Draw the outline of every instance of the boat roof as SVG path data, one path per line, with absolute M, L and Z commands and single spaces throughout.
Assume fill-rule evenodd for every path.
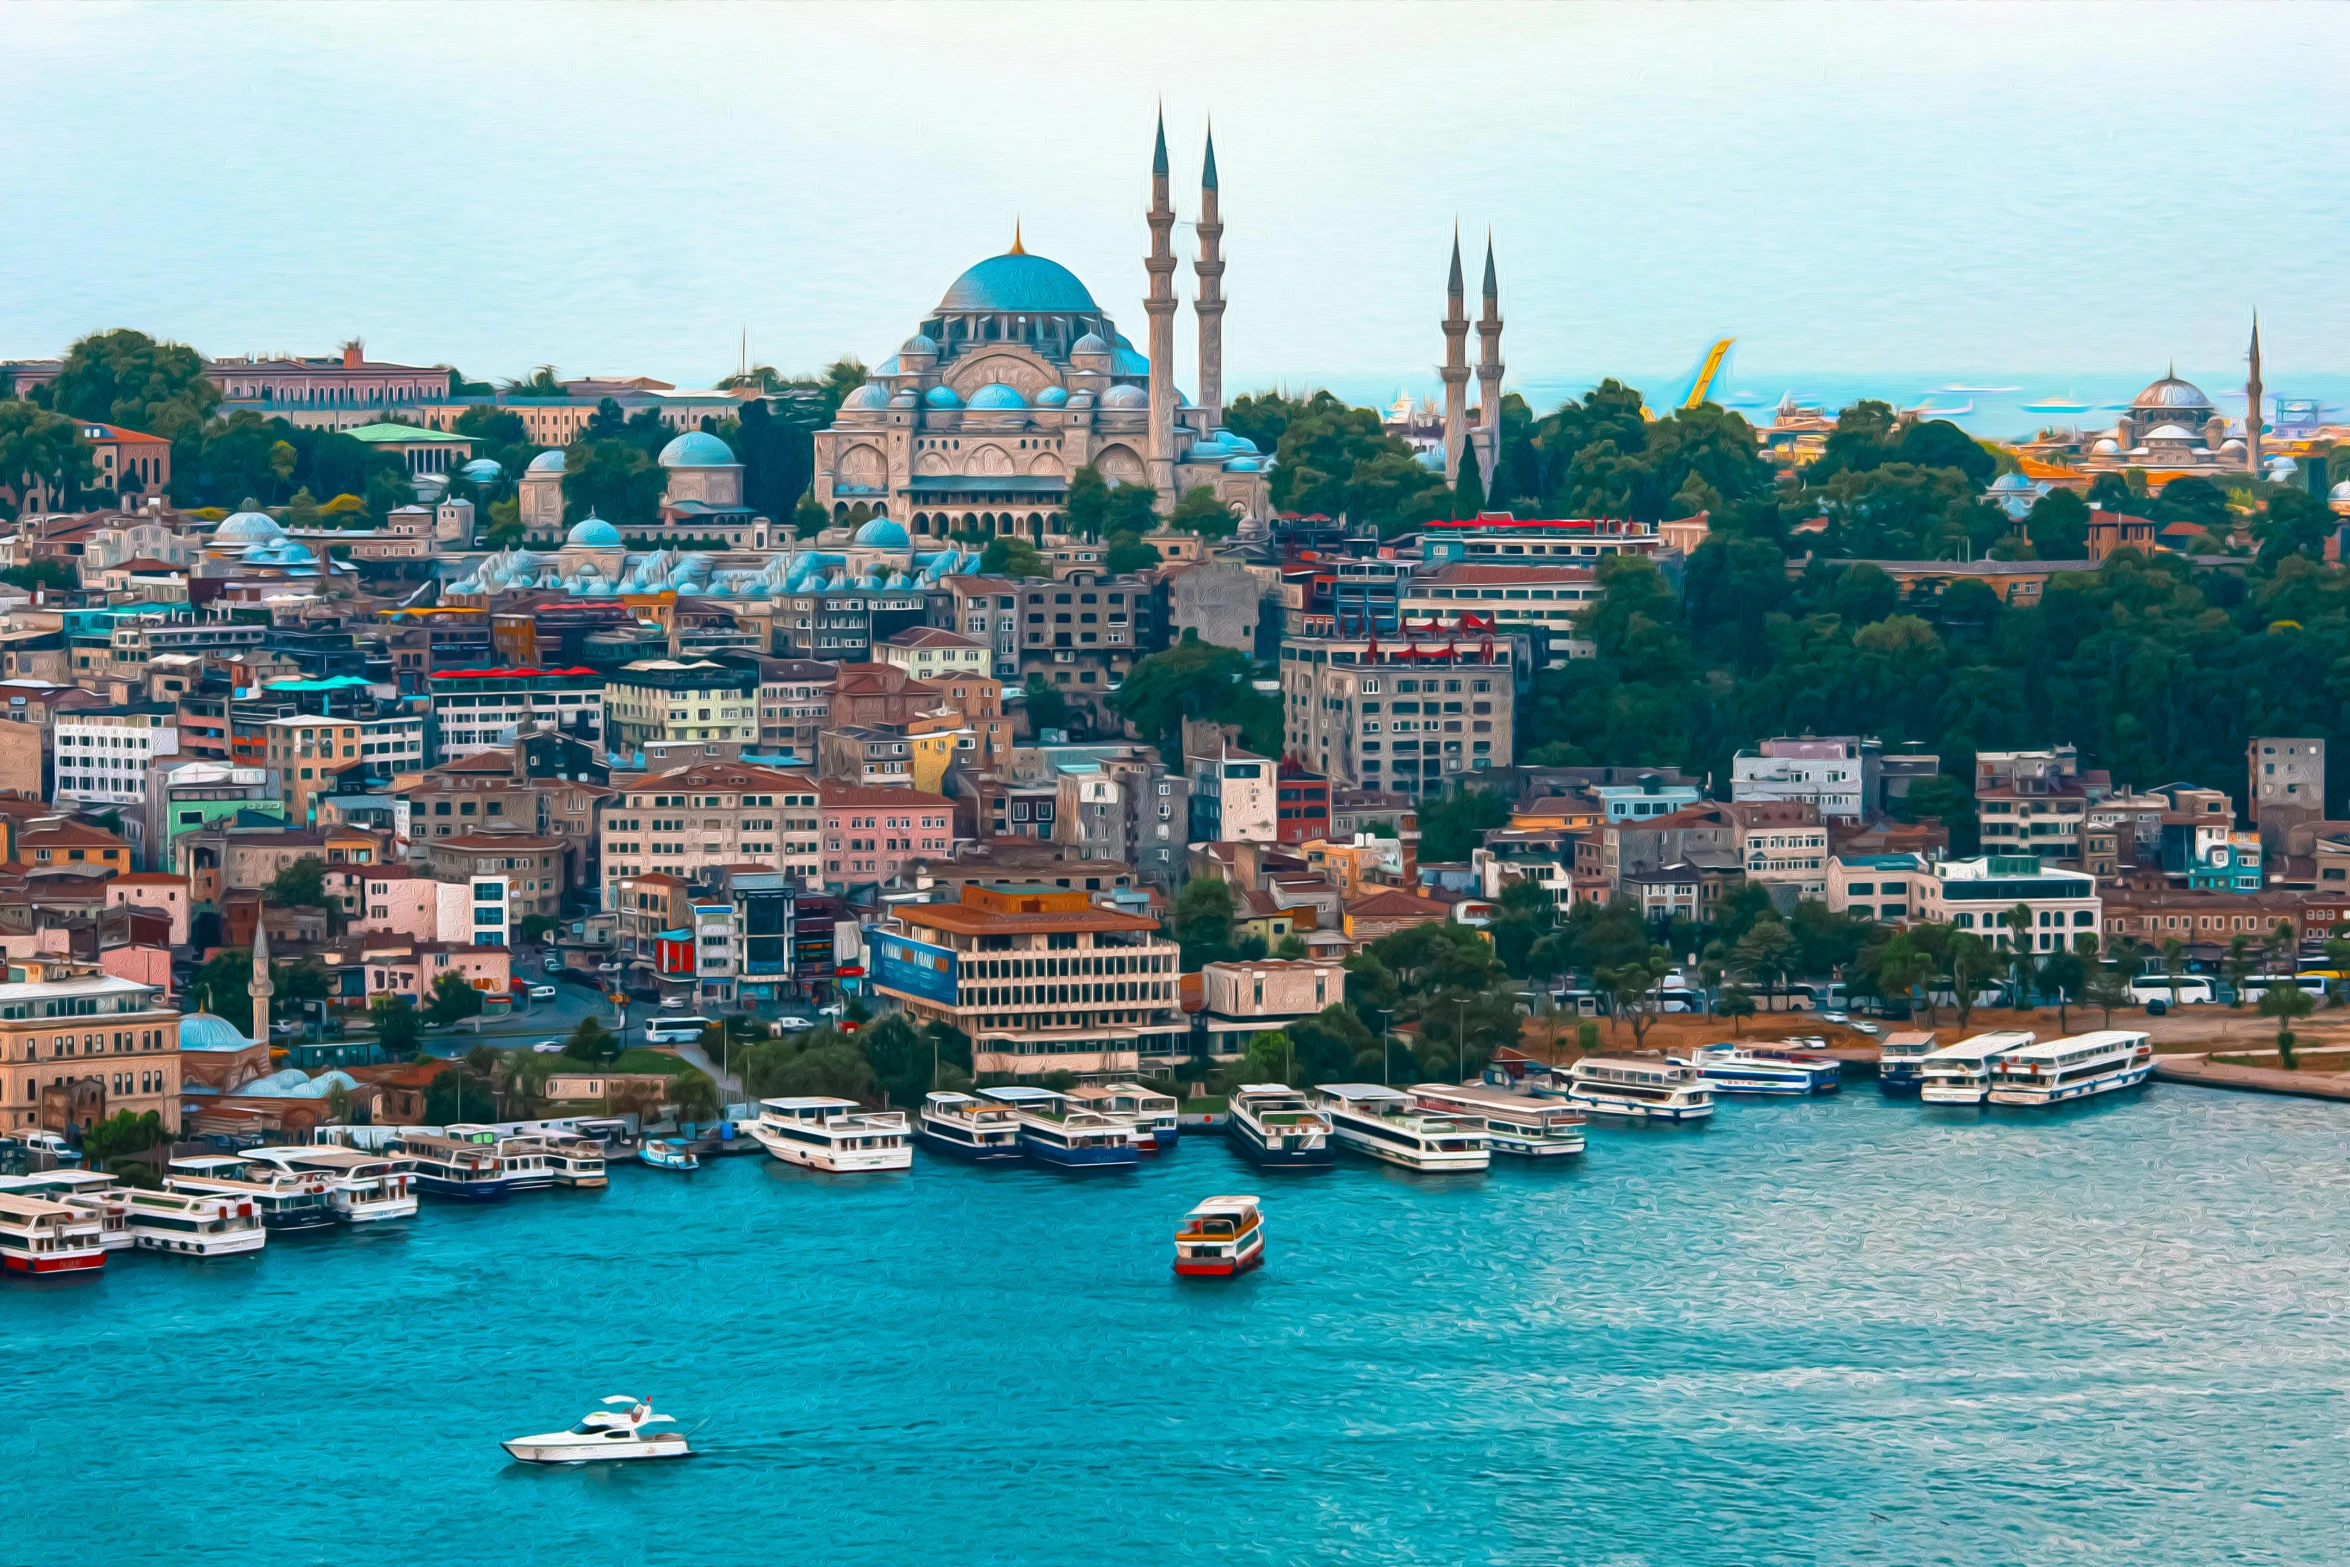
M 1453 1096 L 1464 1102 L 1482 1106 L 1530 1113 L 1548 1111 L 1575 1113 L 1571 1107 L 1554 1099 L 1547 1100 L 1485 1085 L 1462 1085 L 1438 1083 L 1412 1084 L 1412 1092 L 1420 1094 L 1440 1094 Z
M 118 1177 L 100 1172 L 82 1169 L 61 1169 L 18 1176 L 0 1176 L 0 1191 L 35 1191 L 58 1187 L 71 1187 L 87 1189 L 105 1189 L 118 1185 Z
M 857 1101 L 829 1096 L 790 1096 L 764 1099 L 760 1101 L 762 1107 L 780 1109 L 817 1109 L 826 1108 L 857 1109 Z
M 983 1097 L 1014 1104 L 1034 1104 L 1060 1101 L 1067 1096 L 1057 1091 L 1025 1085 L 1005 1085 L 980 1089 L 979 1094 Z
M 1260 1205 L 1261 1199 L 1254 1195 L 1226 1195 L 1207 1198 L 1195 1205 L 1188 1216 L 1201 1216 L 1221 1214 L 1244 1214 L 1254 1210 Z
M 251 1151 L 251 1156 L 294 1163 L 349 1169 L 392 1163 L 394 1156 L 335 1145 L 317 1145 L 258 1149 Z
M 1237 1091 L 1241 1094 L 1273 1094 L 1284 1093 L 1295 1094 L 1303 1092 L 1286 1084 L 1272 1083 L 1242 1084 Z
M 88 1210 L 49 1199 L 12 1193 L 0 1193 L 0 1213 L 26 1219 L 52 1215 L 59 1215 L 96 1222 Z
M 2014 1051 L 2031 1045 L 2037 1036 L 2030 1031 L 1993 1031 L 1973 1036 L 1929 1052 L 1925 1059 L 1944 1057 L 1973 1058 L 1988 1054 Z
M 952 1091 L 933 1091 L 926 1094 L 925 1103 L 944 1106 L 977 1104 L 970 1095 Z
M 1327 1096 L 1348 1100 L 1409 1102 L 1409 1094 L 1389 1086 L 1364 1083 L 1325 1083 L 1318 1085 L 1318 1091 Z
M 2145 1032 L 2134 1030 L 2096 1030 L 2077 1035 L 2043 1041 L 2012 1051 L 2013 1055 L 2037 1058 L 2050 1058 L 2070 1055 L 2080 1052 L 2132 1047 L 2150 1037 Z

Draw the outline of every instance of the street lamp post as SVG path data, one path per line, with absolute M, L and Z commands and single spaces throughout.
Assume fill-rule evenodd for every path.
M 1378 1010 L 1382 1017 L 1382 1085 L 1391 1086 L 1391 1022 L 1393 1009 L 1382 1008 Z

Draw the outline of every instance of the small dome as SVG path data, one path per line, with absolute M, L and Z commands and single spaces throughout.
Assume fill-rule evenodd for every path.
M 960 409 L 963 405 L 962 399 L 952 388 L 942 385 L 929 389 L 924 395 L 925 404 L 934 409 L 947 410 Z
M 1224 471 L 1238 473 L 1252 473 L 1261 471 L 1262 459 L 1251 456 L 1233 457 L 1223 464 Z
M 219 544 L 264 542 L 284 537 L 283 529 L 266 513 L 257 509 L 248 497 L 245 507 L 225 519 L 213 535 L 213 541 Z
M 888 407 L 895 409 L 912 409 L 918 405 L 918 400 L 913 390 L 909 388 L 898 392 L 889 398 Z
M 860 527 L 854 536 L 854 544 L 869 548 L 905 548 L 909 546 L 909 537 L 902 524 L 885 517 L 876 517 Z
M 2272 475 L 2290 475 L 2298 472 L 2299 465 L 2293 457 L 2280 455 L 2269 462 L 2269 471 Z
M 2018 472 L 1999 476 L 1990 486 L 1991 491 L 1999 493 L 2010 493 L 2032 490 L 2033 482 Z
M 900 356 L 917 355 L 935 357 L 939 351 L 937 343 L 925 334 L 917 332 L 903 343 L 899 352 Z
M 2240 454 L 2246 451 L 2246 442 L 2241 438 L 2232 436 L 2223 441 L 2220 449 L 2224 453 L 2235 453 Z
M 1026 399 L 1016 389 L 1001 383 L 991 383 L 978 389 L 972 396 L 967 406 L 973 410 L 1000 410 L 1021 409 L 1027 406 Z
M 1088 332 L 1077 340 L 1072 346 L 1070 351 L 1073 357 L 1083 355 L 1107 355 L 1112 351 L 1109 343 L 1095 333 Z
M 842 404 L 844 409 L 881 409 L 889 406 L 890 396 L 887 388 L 875 382 L 867 382 L 849 394 Z
M 179 1039 L 181 1050 L 214 1051 L 236 1051 L 253 1043 L 225 1019 L 207 1012 L 198 1012 L 182 1016 Z
M 2172 376 L 2167 376 L 2143 388 L 2132 401 L 2133 408 L 2157 407 L 2168 408 L 2208 408 L 2212 406 L 2210 399 L 2197 386 Z
M 1035 406 L 1042 408 L 1057 408 L 1065 406 L 1069 400 L 1069 393 L 1065 388 L 1056 385 L 1043 388 L 1034 399 Z
M 2145 441 L 2191 441 L 2195 439 L 2194 434 L 2182 426 L 2175 424 L 2164 424 L 2147 431 L 2144 437 Z
M 499 482 L 504 476 L 502 467 L 495 459 L 484 457 L 467 462 L 460 470 L 461 476 L 471 483 L 484 484 Z
M 1116 409 L 1136 409 L 1147 408 L 1149 402 L 1148 393 L 1143 387 L 1122 384 L 1109 389 L 1101 399 L 1101 407 Z
M 2346 480 L 2333 486 L 2328 493 L 2329 500 L 2339 502 L 2350 502 L 2350 480 Z
M 2116 440 L 2111 437 L 2103 437 L 2094 442 L 2091 449 L 2092 453 L 2096 455 L 2118 455 L 2120 449 Z
M 1228 448 L 1247 454 L 1258 454 L 1260 450 L 1254 441 L 1248 438 L 1227 430 L 1219 430 L 1217 433 Z
M 695 430 L 679 435 L 663 448 L 657 460 L 663 468 L 732 466 L 737 464 L 737 459 L 732 451 L 721 439 L 704 431 Z
M 567 535 L 567 545 L 589 548 L 620 548 L 623 542 L 619 532 L 613 524 L 597 516 L 591 511 L 590 516 L 571 528 Z
M 538 454 L 527 466 L 526 473 L 562 473 L 566 467 L 566 452 L 561 449 L 549 449 Z

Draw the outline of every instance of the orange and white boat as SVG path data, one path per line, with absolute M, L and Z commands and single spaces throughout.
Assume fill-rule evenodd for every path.
M 1264 1232 L 1258 1197 L 1251 1195 L 1214 1196 L 1193 1207 L 1175 1236 L 1175 1272 L 1182 1277 L 1231 1277 L 1259 1267 L 1264 1257 Z

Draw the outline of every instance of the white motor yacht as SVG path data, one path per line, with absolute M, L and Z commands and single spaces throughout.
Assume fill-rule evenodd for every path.
M 840 1173 L 909 1169 L 912 1151 L 905 1114 L 898 1111 L 863 1111 L 854 1100 L 818 1096 L 773 1098 L 760 1101 L 760 1116 L 747 1127 L 750 1133 L 775 1159 L 822 1171 Z
M 1994 1063 L 1989 1099 L 1992 1104 L 2043 1106 L 2139 1086 L 2149 1078 L 2153 1065 L 2150 1035 L 2135 1030 L 2098 1030 L 2025 1047 L 2005 1054 Z
M 576 1463 L 683 1457 L 692 1455 L 685 1432 L 647 1428 L 674 1424 L 673 1417 L 654 1413 L 649 1403 L 624 1394 L 602 1399 L 603 1407 L 589 1412 L 576 1425 L 566 1430 L 514 1438 L 500 1443 L 515 1460 L 536 1463 Z
M 1661 1060 L 1589 1057 L 1577 1060 L 1569 1069 L 1568 1101 L 1589 1113 L 1636 1120 L 1684 1123 L 1709 1118 L 1714 1112 L 1712 1093 L 1692 1068 Z
M 347 1225 L 413 1218 L 419 1205 L 414 1176 L 396 1158 L 338 1145 L 282 1145 L 249 1150 L 245 1155 L 249 1168 L 322 1176 L 328 1183 L 328 1208 L 336 1222 Z
M 1581 1154 L 1586 1150 L 1585 1113 L 1573 1106 L 1488 1086 L 1420 1083 L 1410 1091 L 1422 1108 L 1482 1125 L 1492 1152 L 1522 1157 L 1540 1157 Z
M 1424 1172 L 1484 1171 L 1490 1167 L 1491 1150 L 1481 1119 L 1432 1112 L 1416 1105 L 1411 1095 L 1388 1086 L 1357 1083 L 1319 1084 L 1320 1106 L 1339 1145 L 1377 1160 Z
M 101 1244 L 105 1250 L 129 1249 L 134 1244 L 128 1226 L 125 1192 L 115 1176 L 83 1169 L 61 1169 L 20 1176 L 0 1177 L 0 1193 L 64 1202 L 98 1217 L 101 1228 Z

